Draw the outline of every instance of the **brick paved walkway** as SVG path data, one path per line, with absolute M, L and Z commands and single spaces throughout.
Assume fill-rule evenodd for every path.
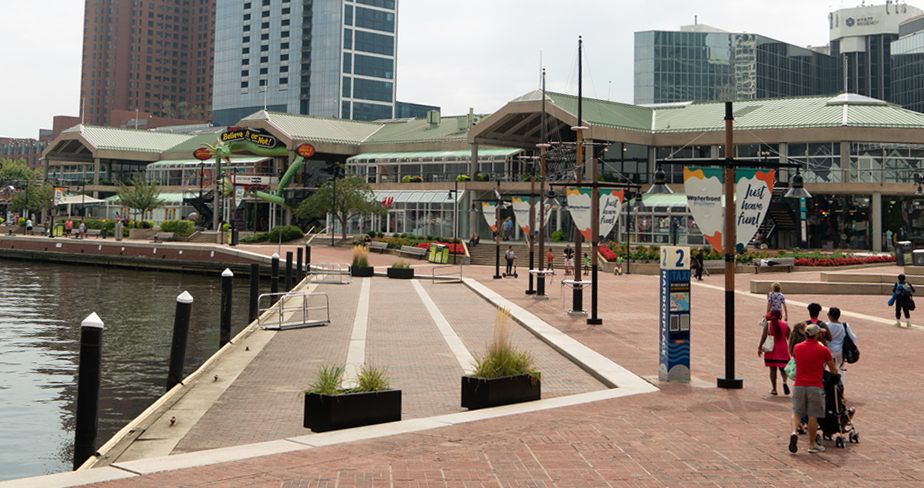
M 747 293 L 750 279 L 818 280 L 818 272 L 747 275 L 736 276 L 737 376 L 744 379 L 744 390 L 716 389 L 715 378 L 724 375 L 724 277 L 717 275 L 692 285 L 692 382 L 688 384 L 658 384 L 658 392 L 455 425 L 413 433 L 331 445 L 250 459 L 161 472 L 98 484 L 107 487 L 204 486 L 241 487 L 362 487 L 591 486 L 924 486 L 924 421 L 916 414 L 924 398 L 920 352 L 924 343 L 921 327 L 901 329 L 890 326 L 893 315 L 883 296 L 789 296 L 791 323 L 807 314 L 797 303 L 820 302 L 824 307 L 839 306 L 859 339 L 862 361 L 851 366 L 847 381 L 847 398 L 858 411 L 855 421 L 862 442 L 821 453 L 808 455 L 806 438 L 800 439 L 800 451 L 793 456 L 786 449 L 790 400 L 785 396 L 770 396 L 767 370 L 755 353 L 760 332 L 756 323 L 766 306 L 764 297 Z M 562 308 L 558 280 L 547 288 L 553 299 L 539 303 L 524 295 L 527 279 L 492 281 L 493 268 L 465 267 L 465 273 L 564 332 L 642 377 L 657 377 L 657 276 L 601 276 L 600 307 L 603 326 L 588 326 L 583 319 L 570 319 Z M 457 298 L 450 288 L 428 289 L 435 300 L 445 304 Z M 453 323 L 469 313 L 462 298 L 462 310 L 446 317 Z M 388 302 L 391 291 L 375 292 L 373 300 Z M 899 272 L 894 268 L 875 268 L 881 273 Z M 459 331 L 466 344 L 473 340 Z

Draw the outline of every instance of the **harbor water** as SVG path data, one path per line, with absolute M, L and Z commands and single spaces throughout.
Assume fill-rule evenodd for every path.
M 0 260 L 0 481 L 68 471 L 72 468 L 80 329 L 81 322 L 94 311 L 105 324 L 102 347 L 103 360 L 97 447 L 103 444 L 165 392 L 176 299 L 185 290 L 194 298 L 184 374 L 188 375 L 217 351 L 219 339 L 220 273 L 206 275 Z M 232 337 L 247 326 L 249 277 L 234 280 Z

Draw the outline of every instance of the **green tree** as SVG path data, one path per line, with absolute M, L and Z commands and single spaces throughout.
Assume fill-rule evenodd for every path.
M 10 203 L 10 210 L 14 212 L 22 212 L 24 216 L 28 214 L 37 213 L 50 209 L 53 205 L 53 186 L 42 181 L 42 171 L 38 169 L 29 169 L 26 160 L 20 158 L 19 160 L 1 159 L 2 167 L 0 171 L 0 188 L 9 193 Z
M 194 105 L 190 111 L 189 117 L 194 120 L 202 120 L 204 112 L 202 105 Z
M 343 230 L 343 238 L 346 238 L 346 223 L 355 217 L 374 215 L 385 215 L 388 211 L 374 200 L 374 195 L 369 185 L 363 177 L 358 175 L 348 175 L 342 178 L 329 180 L 311 196 L 300 203 L 296 210 L 296 215 L 302 218 L 319 218 L 331 213 L 339 221 Z
M 162 102 L 162 112 L 164 117 L 172 118 L 176 118 L 177 114 L 176 110 L 168 99 Z
M 190 119 L 190 112 L 188 102 L 184 101 L 180 101 L 176 107 L 177 117 L 181 119 Z
M 164 205 L 165 201 L 159 198 L 160 190 L 156 184 L 148 184 L 143 177 L 139 176 L 132 179 L 131 185 L 120 182 L 120 187 L 118 191 L 118 195 L 121 205 L 139 211 L 143 220 L 145 212 L 158 208 Z

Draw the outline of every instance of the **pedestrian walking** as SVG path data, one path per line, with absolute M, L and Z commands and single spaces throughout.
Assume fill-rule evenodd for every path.
M 591 264 L 591 259 L 586 252 L 585 254 L 584 252 L 583 260 L 583 264 L 584 268 L 583 275 L 587 275 L 590 270 Z
M 771 385 L 770 395 L 777 395 L 777 371 L 782 378 L 782 383 L 784 394 L 789 395 L 790 391 L 787 381 L 787 377 L 783 371 L 790 358 L 790 352 L 788 347 L 789 329 L 786 323 L 780 320 L 781 314 L 780 310 L 773 310 L 768 314 L 758 346 L 758 357 L 763 356 L 766 368 L 768 366 Z M 769 351 L 764 351 L 763 345 L 768 336 L 773 336 L 773 348 Z
M 573 248 L 572 249 L 569 243 L 563 251 L 565 263 L 565 275 L 571 275 L 573 271 L 574 267 L 573 257 L 575 252 Z
M 815 443 L 818 424 L 818 419 L 826 416 L 824 390 L 822 380 L 825 366 L 833 373 L 837 375 L 837 369 L 830 351 L 816 340 L 816 336 L 820 333 L 820 328 L 815 324 L 809 324 L 805 330 L 806 340 L 793 348 L 793 355 L 796 365 L 796 376 L 794 384 L 792 399 L 791 432 L 789 447 L 789 452 L 796 453 L 798 449 L 798 438 L 802 423 L 802 415 L 808 415 L 809 453 L 825 452 L 824 446 Z
M 85 230 L 86 230 L 85 223 L 81 221 L 78 228 L 78 239 L 82 239 L 84 238 Z
M 695 264 L 695 278 L 700 281 L 702 281 L 702 276 L 704 269 L 704 252 L 701 247 L 698 252 L 695 256 L 693 260 Z
M 807 307 L 810 317 L 806 322 L 806 325 L 815 324 L 821 328 L 822 333 L 817 338 L 820 343 L 824 345 L 831 340 L 831 333 L 826 322 L 818 319 L 818 317 L 822 309 L 821 305 L 813 302 L 808 305 Z
M 506 262 L 506 275 L 513 275 L 513 268 L 515 261 L 515 254 L 513 248 L 513 246 L 509 246 L 505 254 Z
M 784 322 L 788 322 L 788 309 L 785 301 L 785 297 L 781 292 L 781 284 L 778 282 L 774 282 L 771 286 L 771 293 L 768 294 L 767 309 L 768 314 L 773 310 L 780 310 Z
M 846 323 L 840 322 L 841 311 L 836 307 L 831 307 L 828 312 L 828 321 L 827 325 L 831 335 L 831 340 L 826 344 L 831 353 L 837 367 L 842 382 L 845 382 L 846 367 L 843 356 L 843 349 L 845 337 L 849 335 L 855 345 L 857 342 L 857 337 Z
M 910 320 L 910 311 L 915 310 L 915 305 L 913 299 L 914 288 L 911 284 L 907 282 L 904 273 L 898 276 L 898 282 L 894 285 L 892 290 L 893 294 L 890 304 L 894 302 L 895 308 L 895 314 L 896 320 L 894 324 L 897 327 L 901 327 L 901 315 L 903 309 L 906 322 L 906 327 L 911 327 Z
M 65 235 L 66 237 L 70 237 L 73 227 L 73 222 L 69 217 L 65 223 Z
M 553 267 L 554 258 L 553 254 L 551 250 L 548 250 L 547 253 L 546 259 L 547 263 L 546 270 L 550 270 L 553 271 L 552 275 L 553 273 L 554 275 L 554 265 Z
M 33 222 L 31 218 L 30 218 L 26 220 L 26 234 L 29 235 L 33 235 Z

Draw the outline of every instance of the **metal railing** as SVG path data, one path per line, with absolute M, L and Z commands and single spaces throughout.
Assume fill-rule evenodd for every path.
M 450 265 L 448 266 L 437 266 L 432 269 L 432 283 L 462 283 L 462 265 Z M 438 271 L 446 270 L 458 268 L 458 271 L 452 271 L 444 274 L 442 273 L 438 274 Z
M 330 324 L 329 299 L 326 293 L 283 292 L 262 294 L 258 298 L 258 307 L 259 311 L 258 324 L 263 330 L 282 330 L 318 326 Z M 323 297 L 323 305 L 310 306 L 309 301 L 320 302 Z M 271 304 L 267 307 L 259 306 L 267 301 Z M 277 302 L 273 304 L 273 298 L 278 298 Z M 267 310 L 274 313 L 266 314 Z
M 346 284 L 352 283 L 352 277 L 349 265 L 338 263 L 313 263 L 308 266 L 307 270 L 309 277 L 309 281 L 316 283 L 323 283 Z

